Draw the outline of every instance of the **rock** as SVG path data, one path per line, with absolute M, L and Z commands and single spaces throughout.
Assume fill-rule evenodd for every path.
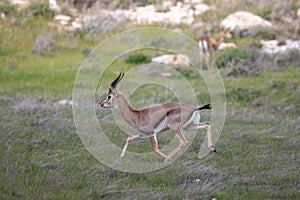
M 185 3 L 179 2 L 175 5 L 170 1 L 164 1 L 160 8 L 153 5 L 149 5 L 141 7 L 135 7 L 134 9 L 126 10 L 117 9 L 115 10 L 107 10 L 95 7 L 91 9 L 83 16 L 77 17 L 77 19 L 75 16 L 73 21 L 68 24 L 72 24 L 72 30 L 86 30 L 90 31 L 91 29 L 104 33 L 110 30 L 121 27 L 122 23 L 129 21 L 133 22 L 135 24 L 159 24 L 163 26 L 167 26 L 178 27 L 182 25 L 186 25 L 190 26 L 195 23 L 195 16 L 199 15 L 213 8 L 209 6 L 201 3 L 193 5 L 189 3 Z M 62 25 L 67 24 L 66 20 L 61 22 Z
M 93 15 L 86 15 L 80 19 L 81 18 L 77 18 L 77 24 L 73 23 L 71 24 L 73 25 L 75 30 L 76 30 L 76 26 L 82 30 L 86 30 L 90 31 L 94 33 L 100 32 L 101 33 L 107 33 L 108 31 L 121 29 L 123 24 L 126 22 L 126 18 L 124 16 L 124 12 L 123 12 L 119 10 L 113 11 L 114 12 L 107 10 L 101 10 L 99 11 Z
M 243 11 L 238 11 L 229 15 L 221 22 L 221 26 L 225 28 L 230 28 L 230 30 L 237 30 L 242 31 L 251 29 L 259 27 L 264 27 L 268 28 L 272 27 L 272 25 L 269 21 L 265 20 L 262 18 L 249 12 Z
M 193 6 L 203 3 L 203 0 L 184 0 L 184 3 L 187 4 L 191 4 Z
M 174 4 L 170 1 L 163 1 L 162 4 L 157 4 L 155 8 L 155 11 L 158 12 L 168 12 L 173 5 Z
M 72 25 L 72 29 L 75 30 L 83 30 L 83 24 L 79 21 L 81 20 L 77 19 L 71 23 Z
M 201 29 L 203 27 L 204 23 L 202 22 L 197 22 L 193 24 L 193 28 L 194 30 Z
M 178 66 L 182 69 L 188 69 L 190 66 L 191 61 L 190 60 L 188 56 L 180 54 L 176 55 L 174 55 L 173 59 L 172 59 L 170 64 Z
M 170 64 L 171 60 L 172 60 L 174 55 L 172 54 L 164 54 L 166 55 L 162 55 L 152 58 L 152 59 L 151 61 L 155 63 L 166 64 Z
M 288 53 L 291 51 L 299 51 L 300 53 L 300 40 L 295 41 L 293 40 L 277 41 L 279 40 L 261 40 L 262 48 L 262 52 L 269 55 L 282 54 Z
M 54 103 L 54 105 L 59 106 L 72 106 L 73 105 L 73 101 L 71 100 L 63 99 L 59 101 Z
M 61 12 L 61 8 L 60 7 L 57 3 L 56 0 L 49 0 L 49 9 L 55 12 L 60 13 Z
M 179 54 L 166 54 L 162 55 L 152 58 L 151 62 L 157 63 L 169 65 L 174 65 L 179 67 L 183 69 L 186 69 L 190 67 L 190 64 L 191 62 L 188 56 L 187 55 Z
M 24 9 L 29 7 L 30 5 L 30 1 L 28 0 L 10 0 L 10 3 L 15 6 L 19 8 L 20 9 Z
M 6 14 L 3 12 L 1 12 L 1 17 L 4 21 L 6 18 Z
M 125 16 L 131 21 L 137 24 L 158 24 L 175 26 L 182 25 L 191 25 L 195 22 L 194 15 L 198 15 L 204 13 L 212 8 L 205 4 L 200 4 L 193 6 L 193 10 L 191 4 L 187 3 L 177 2 L 176 6 L 172 6 L 172 2 L 165 1 L 162 6 L 158 8 L 153 5 L 150 5 L 142 7 L 137 7 L 133 10 L 129 10 L 124 12 Z
M 218 47 L 218 51 L 222 51 L 228 48 L 237 48 L 237 46 L 233 43 L 221 43 Z
M 53 20 L 58 22 L 63 26 L 67 26 L 69 23 L 70 25 L 70 23 L 72 19 L 70 16 L 66 15 L 58 14 L 60 15 L 56 15 Z
M 194 9 L 195 9 L 194 13 L 196 16 L 202 14 L 207 11 L 212 9 L 213 8 L 205 4 L 201 3 L 198 4 L 194 5 Z

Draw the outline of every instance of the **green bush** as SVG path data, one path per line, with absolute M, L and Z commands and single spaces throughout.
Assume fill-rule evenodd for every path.
M 47 19 L 51 19 L 54 17 L 55 13 L 52 11 L 50 9 L 47 3 L 38 3 L 38 2 L 30 4 L 30 6 L 26 9 L 20 10 L 19 11 L 17 7 L 7 2 L 0 2 L 0 13 L 3 13 L 7 16 L 5 17 L 10 17 L 12 16 L 17 17 L 17 18 L 22 20 L 26 19 L 27 20 L 32 18 L 33 17 L 41 17 Z
M 11 4 L 8 4 L 10 3 L 3 1 L 5 2 L 0 2 L 0 12 L 3 13 L 1 12 L 6 13 L 7 13 L 15 9 L 14 8 Z
M 129 55 L 125 60 L 126 63 L 131 64 L 140 64 L 147 63 L 151 62 L 151 56 L 143 54 L 144 53 L 137 53 L 135 54 Z
M 3 14 L 4 14 L 5 18 L 8 17 L 14 16 L 19 12 L 20 14 L 20 11 L 17 10 L 15 6 L 14 6 L 10 3 L 6 1 L 2 1 L 1 3 L 0 1 L 0 13 Z M 0 19 L 1 21 L 1 17 Z
M 263 19 L 267 19 L 268 20 L 272 12 L 272 8 L 266 8 L 262 10 L 257 13 L 257 15 L 263 18 Z
M 259 28 L 255 30 L 254 37 L 258 39 L 272 40 L 276 39 L 276 36 L 277 34 L 275 30 L 267 28 Z
M 31 7 L 28 8 L 28 12 L 27 16 L 38 16 L 36 17 L 40 16 L 43 17 L 47 19 L 51 19 L 53 18 L 55 14 L 54 12 L 50 10 L 49 6 L 47 4 L 39 3 L 35 3 L 29 6 Z
M 249 59 L 251 55 L 250 51 L 249 51 L 245 49 L 229 49 L 216 55 L 216 59 L 215 61 L 216 65 L 218 68 L 227 67 L 233 64 L 235 65 L 236 64 L 245 59 Z

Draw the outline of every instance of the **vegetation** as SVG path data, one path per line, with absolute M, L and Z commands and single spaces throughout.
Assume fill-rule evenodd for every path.
M 214 199 L 300 199 L 299 147 L 300 83 L 299 52 L 294 52 L 286 58 L 282 57 L 275 61 L 271 58 L 263 58 L 256 54 L 258 38 L 249 37 L 235 40 L 239 48 L 216 55 L 216 62 L 222 73 L 226 90 L 228 108 L 225 125 L 221 137 L 216 145 L 219 153 L 210 153 L 207 157 L 200 159 L 196 156 L 204 136 L 204 132 L 199 133 L 188 150 L 176 161 L 164 169 L 150 173 L 134 174 L 117 171 L 106 166 L 95 159 L 83 145 L 77 133 L 73 119 L 71 106 L 56 104 L 61 99 L 71 99 L 73 86 L 77 71 L 84 58 L 90 53 L 92 48 L 101 42 L 107 35 L 97 35 L 92 37 L 87 33 L 76 33 L 60 32 L 47 25 L 52 15 L 45 6 L 32 6 L 30 10 L 19 12 L 10 5 L 0 2 L 0 12 L 9 13 L 7 19 L 0 20 L 0 156 L 0 199 Z M 167 101 L 173 96 L 166 92 L 159 98 L 155 97 L 162 87 L 145 87 L 141 93 L 137 91 L 132 100 L 142 105 Z M 134 68 L 137 64 L 150 61 L 147 51 L 120 59 L 111 65 L 124 65 L 126 69 Z M 50 35 L 55 45 L 50 54 L 38 55 L 34 49 L 36 40 L 42 35 Z M 132 142 L 127 151 L 135 152 L 151 152 L 150 141 L 141 139 Z M 107 137 L 117 145 L 122 146 L 126 137 L 113 128 Z M 193 86 L 201 85 L 191 71 L 181 73 L 188 78 Z M 159 138 L 161 147 L 173 138 L 170 134 L 162 134 Z M 106 84 L 114 78 L 117 72 L 112 69 L 105 74 Z M 242 5 L 233 2 L 224 7 L 224 13 Z M 197 95 L 201 101 L 207 102 L 210 98 L 208 91 Z M 267 19 L 271 10 L 265 9 L 259 13 Z M 251 10 L 259 9 L 249 1 L 247 1 Z M 289 2 L 288 6 L 294 9 L 296 0 Z M 255 73 L 243 73 L 242 69 L 255 71 Z M 217 1 L 207 0 L 211 5 Z M 34 9 L 36 14 L 28 16 Z M 108 51 L 106 57 L 111 57 Z M 230 71 L 233 66 L 234 71 Z
M 126 63 L 131 64 L 142 64 L 151 62 L 151 57 L 148 55 L 146 55 L 142 53 L 137 53 L 135 54 L 129 55 L 125 60 Z
M 251 55 L 251 54 L 248 50 L 244 49 L 240 49 L 232 48 L 234 49 L 229 49 L 224 52 L 222 52 L 217 55 L 216 56 L 216 65 L 219 67 L 230 67 L 230 65 L 236 66 L 237 65 L 243 60 L 249 59 Z

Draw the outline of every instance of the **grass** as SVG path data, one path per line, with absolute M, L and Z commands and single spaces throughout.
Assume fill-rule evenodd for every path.
M 104 36 L 94 39 L 74 34 L 56 32 L 46 26 L 47 20 L 37 16 L 20 26 L 16 26 L 7 21 L 1 21 L 0 42 L 0 178 L 0 199 L 214 199 L 299 199 L 299 160 L 300 150 L 299 146 L 300 86 L 300 68 L 296 66 L 286 66 L 277 72 L 267 71 L 248 77 L 224 77 L 228 104 L 226 120 L 223 132 L 216 146 L 220 152 L 216 154 L 212 153 L 202 159 L 197 158 L 197 151 L 205 133 L 201 131 L 184 154 L 170 166 L 155 172 L 138 174 L 125 173 L 107 167 L 92 156 L 81 142 L 74 125 L 71 106 L 55 105 L 56 100 L 71 99 L 73 85 L 77 70 L 83 59 L 86 51 L 94 46 Z M 173 96 L 166 92 L 158 98 L 153 98 L 163 88 L 156 86 L 145 86 L 136 91 L 131 100 L 139 106 L 167 101 Z M 39 56 L 33 53 L 34 39 L 48 31 L 55 37 L 56 48 L 52 56 Z M 116 65 L 122 65 L 124 71 L 135 66 L 126 62 L 124 58 L 112 63 L 112 69 L 105 72 L 105 82 L 109 83 L 115 76 Z M 149 152 L 151 149 L 149 140 L 136 140 L 130 145 L 128 150 L 134 152 Z M 121 148 L 124 143 L 126 136 L 112 129 L 108 138 Z M 200 86 L 197 96 L 201 102 L 208 102 L 210 98 L 205 87 Z M 189 72 L 182 72 L 190 81 L 194 87 L 204 85 Z M 159 136 L 160 146 L 166 144 L 174 137 L 170 134 L 165 133 Z M 239 45 L 247 49 L 248 40 L 244 37 Z M 179 77 L 171 77 L 172 80 L 180 81 Z M 149 101 L 142 101 L 145 97 Z
M 64 93 L 69 94 L 72 89 L 74 80 L 76 73 L 76 66 L 71 66 L 61 67 L 63 62 L 65 62 L 65 59 L 71 58 L 74 59 L 74 54 L 69 56 L 65 54 L 60 59 L 58 55 L 55 61 L 51 58 L 44 58 L 38 57 L 28 60 L 21 61 L 15 69 L 1 69 L 1 93 L 3 93 L 11 95 L 15 95 L 19 93 L 25 94 L 29 94 L 44 95 L 47 93 L 50 97 L 54 97 L 60 94 Z M 30 66 L 29 68 L 23 66 Z

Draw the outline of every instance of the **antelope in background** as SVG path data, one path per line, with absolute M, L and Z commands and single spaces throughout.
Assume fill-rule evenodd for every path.
M 226 28 L 222 28 L 221 32 L 219 33 L 219 37 L 216 39 L 212 38 L 214 37 L 205 36 L 201 36 L 198 40 L 199 49 L 200 55 L 200 70 L 204 69 L 203 68 L 203 59 L 205 59 L 205 63 L 208 70 L 211 68 L 210 63 L 211 63 L 211 59 L 213 55 L 213 51 L 216 51 L 221 43 L 224 41 L 224 38 L 231 38 L 231 36 L 230 29 Z
M 165 159 L 165 161 L 169 160 L 185 146 L 188 142 L 181 132 L 182 129 L 189 131 L 192 131 L 202 129 L 206 129 L 208 138 L 208 148 L 216 153 L 215 149 L 212 145 L 212 138 L 210 122 L 199 123 L 200 117 L 199 111 L 203 109 L 211 109 L 210 103 L 199 108 L 196 108 L 189 105 L 178 103 L 168 103 L 157 106 L 149 107 L 141 110 L 137 110 L 131 107 L 124 95 L 116 89 L 116 87 L 123 77 L 125 73 L 121 73 L 111 84 L 107 96 L 99 102 L 102 108 L 116 108 L 124 120 L 128 123 L 138 132 L 133 135 L 129 135 L 122 151 L 120 157 L 123 158 L 129 143 L 134 139 L 142 137 L 150 138 L 153 151 L 157 154 Z M 176 135 L 180 142 L 180 144 L 167 155 L 162 152 L 158 149 L 157 134 L 165 131 L 169 129 Z

